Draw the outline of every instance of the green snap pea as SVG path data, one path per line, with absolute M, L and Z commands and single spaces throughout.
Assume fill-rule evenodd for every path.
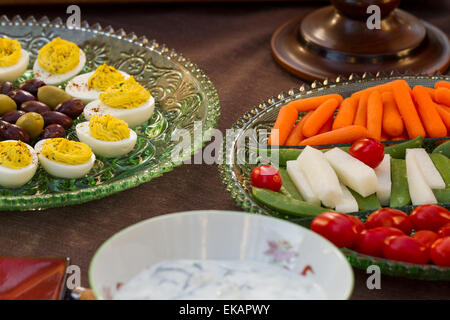
M 439 203 L 450 203 L 450 188 L 445 188 L 447 189 L 437 189 L 433 190 L 433 192 L 436 198 Z
M 369 195 L 368 197 L 362 197 L 360 194 L 353 190 L 349 188 L 350 191 L 354 197 L 358 204 L 359 209 L 360 211 L 381 209 L 381 205 L 376 195 L 376 194 Z
M 448 158 L 450 158 L 450 141 L 446 141 L 448 142 L 443 143 L 434 149 L 432 153 L 435 154 L 435 153 L 439 153 L 444 155 Z
M 323 208 L 303 201 L 298 200 L 280 193 L 265 189 L 260 188 L 252 187 L 252 193 L 256 200 L 261 203 L 273 210 L 281 213 L 295 216 L 304 217 L 314 217 L 325 211 L 330 211 L 330 209 Z
M 447 188 L 449 188 L 450 186 L 450 159 L 444 155 L 439 153 L 433 153 L 429 155 L 434 164 L 437 169 L 441 175 L 445 183 Z
M 411 203 L 407 178 L 406 165 L 406 161 L 401 159 L 397 159 L 391 158 L 391 177 L 392 185 L 391 190 L 390 207 L 398 207 L 405 206 Z
M 386 154 L 390 154 L 392 158 L 401 159 L 405 159 L 406 151 L 408 149 L 415 148 L 419 148 L 423 146 L 423 138 L 424 137 L 420 136 L 410 140 L 402 143 L 396 144 L 386 147 L 385 148 L 385 152 Z
M 282 178 L 282 187 L 280 191 L 281 192 L 286 195 L 298 200 L 302 201 L 304 200 L 299 192 L 297 188 L 289 176 L 287 170 L 283 168 L 279 168 L 279 171 Z

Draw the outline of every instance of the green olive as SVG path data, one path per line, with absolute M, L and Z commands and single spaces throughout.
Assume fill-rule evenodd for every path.
M 30 135 L 31 139 L 35 139 L 36 138 L 42 133 L 44 126 L 44 121 L 43 117 L 39 114 L 34 112 L 28 112 L 23 115 L 17 120 L 16 125 L 22 128 L 23 129 Z
M 8 96 L 4 94 L 0 94 L 0 115 L 2 115 L 6 113 L 7 112 L 12 111 L 17 109 L 17 106 L 14 100 Z
M 37 97 L 39 101 L 47 105 L 51 108 L 53 109 L 59 104 L 64 101 L 71 99 L 72 97 L 63 90 L 60 88 L 54 86 L 47 85 L 40 87 L 38 90 Z

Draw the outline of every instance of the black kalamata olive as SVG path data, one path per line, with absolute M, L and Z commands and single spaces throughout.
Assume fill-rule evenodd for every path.
M 58 124 L 51 124 L 44 128 L 44 130 L 40 137 L 40 140 L 44 139 L 55 138 L 64 138 L 66 134 L 65 131 L 64 127 Z
M 67 115 L 73 119 L 76 119 L 83 111 L 85 106 L 81 99 L 70 99 L 60 103 L 57 107 L 56 105 L 55 111 L 57 111 L 63 113 Z
M 25 130 L 18 126 L 13 124 L 7 123 L 6 124 L 0 125 L 0 138 L 3 140 L 20 140 L 25 143 L 29 144 L 31 139 L 29 135 Z
M 30 79 L 21 83 L 18 87 L 18 88 L 26 91 L 30 93 L 34 96 L 37 97 L 37 92 L 39 88 L 46 85 L 42 80 L 36 79 Z
M 47 112 L 51 111 L 50 107 L 43 103 L 39 101 L 27 101 L 23 103 L 22 102 L 21 109 L 22 111 L 27 112 L 35 112 L 41 114 L 41 115 Z
M 14 87 L 12 83 L 8 81 L 5 81 L 0 83 L 0 93 L 3 94 L 7 94 L 11 91 L 14 90 Z
M 27 101 L 32 101 L 37 99 L 30 93 L 24 90 L 19 89 L 15 89 L 15 90 L 10 91 L 7 95 L 15 101 L 18 107 L 20 107 L 22 103 L 23 103 Z
M 11 124 L 15 124 L 19 117 L 20 118 L 23 114 L 24 116 L 25 112 L 20 110 L 14 110 L 6 113 L 1 117 L 2 120 Z
M 71 118 L 65 114 L 55 111 L 50 111 L 48 112 L 47 112 L 42 115 L 44 119 L 45 126 L 47 126 L 51 124 L 57 124 L 61 125 L 64 129 L 68 129 L 72 126 L 73 122 L 72 118 Z

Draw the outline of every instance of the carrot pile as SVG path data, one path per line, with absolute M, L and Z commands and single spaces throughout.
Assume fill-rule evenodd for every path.
M 281 145 L 294 146 L 351 143 L 362 137 L 371 137 L 380 141 L 413 139 L 418 136 L 435 138 L 448 136 L 450 129 L 450 82 L 444 81 L 437 81 L 433 89 L 419 85 L 411 88 L 405 80 L 396 80 L 387 83 L 365 89 L 354 93 L 349 97 L 345 99 L 339 94 L 332 94 L 292 101 L 281 108 L 275 124 L 269 138 L 269 145 Z M 299 119 L 299 113 L 307 113 Z

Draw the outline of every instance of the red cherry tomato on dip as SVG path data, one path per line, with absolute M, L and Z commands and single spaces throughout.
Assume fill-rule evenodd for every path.
M 431 259 L 436 265 L 441 266 L 449 266 L 450 268 L 450 237 L 445 237 L 437 240 L 433 243 L 430 249 L 430 257 Z
M 383 208 L 373 212 L 367 219 L 365 225 L 366 229 L 372 229 L 376 227 L 393 227 L 401 230 L 407 235 L 411 234 L 412 228 L 412 223 L 408 215 L 402 211 L 395 209 L 387 208 Z
M 384 157 L 384 145 L 378 141 L 372 138 L 363 138 L 355 141 L 351 147 L 348 152 L 351 155 L 355 158 L 361 161 L 372 168 L 376 168 L 382 161 Z
M 356 241 L 355 250 L 360 253 L 373 256 L 382 257 L 383 255 L 382 249 L 384 241 L 387 237 L 392 236 L 396 236 L 405 235 L 402 231 L 396 228 L 388 227 L 376 227 L 376 228 L 365 230 L 360 233 Z
M 441 238 L 445 237 L 450 236 L 450 223 L 447 223 L 439 229 L 437 233 L 439 238 Z
M 252 185 L 259 188 L 263 188 L 271 190 L 277 192 L 279 191 L 282 185 L 282 180 L 281 176 L 279 172 L 275 167 L 268 165 L 265 165 L 256 167 L 252 170 L 251 177 L 251 181 Z
M 398 236 L 391 236 L 385 239 L 383 245 L 382 249 L 384 257 L 387 259 L 418 264 L 424 264 L 428 263 L 429 259 L 428 251 L 427 247 L 414 239 L 406 235 L 400 235 Z
M 324 212 L 313 219 L 311 226 L 311 230 L 326 238 L 335 245 L 340 248 L 350 246 L 354 243 L 357 237 L 358 233 L 357 231 L 358 229 L 357 223 L 346 215 L 342 213 L 336 212 Z
M 438 231 L 440 227 L 450 222 L 450 211 L 440 206 L 432 204 L 425 204 L 427 205 L 422 205 L 416 208 L 411 212 L 410 216 L 413 226 L 414 230 L 425 230 Z
M 414 239 L 423 245 L 424 245 L 428 248 L 439 238 L 438 234 L 432 231 L 428 230 L 422 230 L 415 232 L 412 236 L 413 240 Z

